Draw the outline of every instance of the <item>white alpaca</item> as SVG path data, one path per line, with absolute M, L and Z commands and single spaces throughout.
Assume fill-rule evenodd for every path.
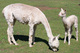
M 74 25 L 76 33 L 76 41 L 78 41 L 78 20 L 77 16 L 73 15 L 70 16 L 66 18 L 66 10 L 63 10 L 61 7 L 61 10 L 59 14 L 60 17 L 62 17 L 62 19 L 65 29 L 65 33 L 64 44 L 66 41 L 66 37 L 68 32 L 68 45 L 70 45 L 70 41 L 72 33 L 72 29 L 73 25 Z
M 24 24 L 28 24 L 30 28 L 29 35 L 29 47 L 30 47 L 34 46 L 31 44 L 34 43 L 34 38 L 36 27 L 36 25 L 42 23 L 44 26 L 46 30 L 47 34 L 47 35 L 49 38 L 49 44 L 53 51 L 57 51 L 57 49 L 59 46 L 59 40 L 58 39 L 59 35 L 55 37 L 52 35 L 52 32 L 50 26 L 46 17 L 45 16 L 38 8 L 31 6 L 19 3 L 15 3 L 17 4 L 12 4 L 5 7 L 2 12 L 3 13 L 8 24 L 7 35 L 8 33 L 8 40 L 10 44 L 11 44 L 15 43 L 13 44 L 18 45 L 15 40 L 13 36 L 13 27 L 15 23 L 16 19 L 17 20 L 22 23 Z M 13 42 L 14 43 L 11 42 L 12 40 Z

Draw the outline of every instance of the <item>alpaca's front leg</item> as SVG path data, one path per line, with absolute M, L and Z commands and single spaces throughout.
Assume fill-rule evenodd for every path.
M 70 29 L 68 29 L 68 45 L 70 45 L 71 34 L 70 33 Z
M 8 41 L 10 44 L 14 44 L 11 42 L 10 32 L 8 31 L 10 31 L 8 27 L 7 31 L 8 37 Z
M 65 34 L 64 43 L 66 43 L 67 34 L 68 30 L 69 29 L 65 28 Z
M 8 22 L 8 29 L 7 28 L 8 40 L 10 44 L 13 44 L 14 43 L 15 45 L 19 45 L 16 42 L 13 36 L 13 24 L 9 22 Z M 11 41 L 13 41 L 11 42 Z M 14 42 L 12 43 L 12 42 Z
M 66 43 L 67 31 L 65 31 L 65 34 L 64 43 Z
M 29 35 L 29 47 L 33 47 L 32 42 L 33 44 L 33 37 L 34 29 L 34 25 L 32 24 L 28 25 L 30 26 Z

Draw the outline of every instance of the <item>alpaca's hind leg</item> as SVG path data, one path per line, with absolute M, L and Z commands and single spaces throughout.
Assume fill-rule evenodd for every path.
M 76 33 L 76 41 L 78 41 L 78 24 L 76 22 L 74 25 Z
M 72 37 L 72 33 L 73 31 L 72 26 L 71 25 L 70 34 Z
M 76 35 L 76 41 L 78 41 L 78 27 L 75 27 Z
M 33 37 L 33 44 L 35 44 L 35 33 L 37 26 L 35 24 L 34 28 Z
M 75 28 L 76 32 L 76 41 L 78 41 L 78 28 Z

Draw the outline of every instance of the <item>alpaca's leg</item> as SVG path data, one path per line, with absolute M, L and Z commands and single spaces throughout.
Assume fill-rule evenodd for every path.
M 68 29 L 68 45 L 70 45 L 71 33 L 70 35 L 70 31 L 72 30 Z
M 65 29 L 65 34 L 64 43 L 66 43 L 67 31 L 67 29 Z
M 78 41 L 78 27 L 75 27 L 76 35 L 76 41 Z
M 36 28 L 37 26 L 35 24 L 34 28 L 33 37 L 33 44 L 35 44 L 35 34 Z
M 7 30 L 8 38 L 8 42 L 11 44 L 13 44 L 11 41 L 10 33 L 9 26 Z
M 65 34 L 64 43 L 66 43 L 67 32 L 65 32 Z
M 78 20 L 75 20 L 74 27 L 75 27 L 76 35 L 76 41 L 78 41 Z
M 71 37 L 72 36 L 72 32 L 73 30 L 71 26 L 70 33 Z
M 8 23 L 8 31 L 7 29 L 8 39 L 8 40 L 11 45 L 13 41 L 14 44 L 17 45 L 18 45 L 15 40 L 13 36 L 13 23 L 9 22 Z M 11 42 L 11 41 L 12 41 L 12 42 Z
M 34 26 L 33 24 L 29 24 L 30 28 L 29 33 L 29 47 L 33 47 L 32 42 L 33 44 L 33 38 Z

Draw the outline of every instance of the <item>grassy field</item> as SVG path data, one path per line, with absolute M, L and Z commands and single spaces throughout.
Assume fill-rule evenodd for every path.
M 78 24 L 79 26 L 77 27 L 80 27 L 80 6 L 79 3 L 80 5 L 80 0 L 0 0 L 0 53 L 80 53 L 80 36 L 79 37 L 79 41 L 77 42 L 76 43 L 75 36 L 75 29 L 72 34 L 74 35 L 71 39 L 71 44 L 69 47 L 67 41 L 65 44 L 63 43 L 64 33 L 64 29 L 63 25 L 62 20 L 59 16 L 58 18 L 58 13 L 60 12 L 60 8 L 66 9 L 67 11 L 67 16 L 72 15 L 70 14 L 75 14 L 78 18 L 78 22 L 79 20 Z M 48 20 L 52 30 L 54 36 L 58 35 L 59 34 L 61 35 L 59 39 L 60 43 L 59 51 L 57 52 L 53 52 L 53 51 L 49 49 L 48 42 L 48 38 L 45 30 L 42 24 L 38 25 L 35 36 L 36 38 L 36 45 L 35 43 L 34 47 L 30 48 L 28 44 L 29 40 L 28 42 L 29 27 L 29 26 L 24 24 L 24 25 L 18 22 L 17 21 L 14 27 L 14 36 L 16 40 L 19 45 L 18 46 L 12 45 L 11 45 L 8 43 L 6 29 L 7 31 L 7 24 L 5 19 L 2 14 L 2 9 L 6 6 L 10 4 L 11 4 L 13 3 L 22 3 L 30 5 L 35 6 L 41 9 L 42 11 L 46 16 Z M 80 31 L 80 28 L 78 30 Z M 79 31 L 79 36 L 80 34 L 80 33 Z

